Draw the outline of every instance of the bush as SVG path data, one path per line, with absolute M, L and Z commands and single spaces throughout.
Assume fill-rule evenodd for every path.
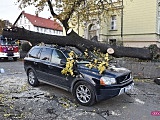
M 155 44 L 153 44 L 149 46 L 149 49 L 153 56 L 152 55 L 153 60 L 155 60 L 160 59 L 160 48 L 157 48 L 159 47 Z

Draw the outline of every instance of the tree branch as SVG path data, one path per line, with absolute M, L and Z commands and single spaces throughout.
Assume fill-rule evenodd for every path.
M 68 22 L 71 17 L 74 11 L 75 12 L 76 11 L 76 7 L 81 5 L 81 2 L 85 2 L 85 0 L 78 0 L 80 1 L 75 1 L 72 8 L 71 9 L 68 13 L 67 17 L 65 18 L 66 19 L 61 21 L 65 28 L 66 32 L 70 29 L 69 28 Z
M 47 0 L 48 5 L 51 13 L 53 17 L 58 18 L 58 15 L 54 12 L 52 4 L 50 0 Z

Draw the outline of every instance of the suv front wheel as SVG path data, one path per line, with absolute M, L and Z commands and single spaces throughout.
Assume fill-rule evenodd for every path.
M 79 104 L 86 106 L 90 106 L 94 104 L 95 102 L 95 93 L 92 87 L 88 83 L 84 81 L 79 81 L 81 82 L 77 82 L 74 87 L 73 92 L 73 96 L 74 94 L 75 98 Z
M 30 85 L 35 87 L 39 85 L 39 82 L 36 76 L 34 71 L 31 69 L 29 70 L 27 76 L 28 74 L 28 82 Z

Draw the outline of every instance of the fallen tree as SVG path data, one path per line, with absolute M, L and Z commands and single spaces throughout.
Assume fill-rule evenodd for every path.
M 48 44 L 55 44 L 63 46 L 74 46 L 78 48 L 82 51 L 83 51 L 86 49 L 90 50 L 88 51 L 93 51 L 95 48 L 100 50 L 102 53 L 106 53 L 108 48 L 112 48 L 114 49 L 114 53 L 113 56 L 116 57 L 127 57 L 143 59 L 148 60 L 148 59 L 152 59 L 153 55 L 154 54 L 150 52 L 150 49 L 144 48 L 122 47 L 124 46 L 115 46 L 103 43 L 91 41 L 83 38 L 81 37 L 73 31 L 68 34 L 67 36 L 63 36 L 49 35 L 35 32 L 29 31 L 23 28 L 13 27 L 15 28 L 8 29 L 4 29 L 2 34 L 4 37 L 21 40 L 25 40 L 29 41 L 32 45 L 35 45 L 42 42 Z

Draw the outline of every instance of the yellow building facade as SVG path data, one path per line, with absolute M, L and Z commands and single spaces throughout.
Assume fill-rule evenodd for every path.
M 156 45 L 160 47 L 160 0 L 144 0 L 146 1 L 138 0 L 122 0 L 122 5 L 121 3 L 123 9 L 120 9 L 119 12 L 115 12 L 108 16 L 108 20 L 105 22 L 95 18 L 85 23 L 85 28 L 83 29 L 79 29 L 79 34 L 85 38 L 88 39 L 94 40 L 98 40 L 98 41 L 111 44 L 122 45 L 130 47 L 147 47 L 152 44 L 158 44 Z
M 138 0 L 134 0 L 132 1 L 128 0 L 124 0 L 123 20 L 123 40 L 124 46 L 143 47 L 147 47 L 152 44 L 156 44 L 159 46 L 160 39 L 159 38 L 159 25 L 158 6 L 158 0 L 144 0 L 146 1 Z

